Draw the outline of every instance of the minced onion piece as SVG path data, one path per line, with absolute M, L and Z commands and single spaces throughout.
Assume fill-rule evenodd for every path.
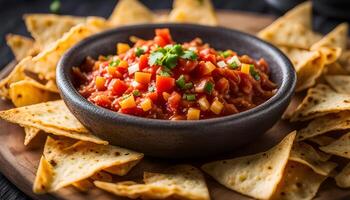
M 228 65 L 224 62 L 226 61 L 220 61 L 216 63 L 218 64 L 217 65 L 221 68 L 223 68 L 227 66 Z
M 227 62 L 228 64 L 232 64 L 234 61 L 239 67 L 241 64 L 241 63 L 238 57 L 236 56 L 234 56 L 230 58 Z
M 189 47 L 188 50 L 195 51 L 197 51 L 197 48 L 195 47 Z
M 134 64 L 128 68 L 128 72 L 130 75 L 135 73 L 135 72 L 139 71 L 139 64 L 137 63 L 135 64 Z

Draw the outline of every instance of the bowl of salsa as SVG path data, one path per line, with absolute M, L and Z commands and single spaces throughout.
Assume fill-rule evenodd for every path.
M 252 140 L 267 130 L 279 119 L 289 102 L 295 86 L 295 74 L 289 61 L 282 53 L 271 45 L 247 34 L 219 27 L 210 27 L 186 24 L 163 24 L 159 25 L 137 25 L 115 29 L 91 37 L 79 43 L 65 54 L 58 65 L 57 82 L 62 96 L 68 107 L 77 118 L 96 135 L 109 141 L 113 144 L 137 150 L 153 156 L 178 157 L 205 156 L 232 150 Z

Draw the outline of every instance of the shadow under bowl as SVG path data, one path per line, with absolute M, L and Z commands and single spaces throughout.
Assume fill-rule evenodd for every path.
M 138 151 L 154 157 L 174 158 L 205 157 L 228 152 L 255 140 L 270 128 L 278 121 L 288 105 L 293 94 L 296 81 L 296 74 L 289 60 L 283 53 L 273 46 L 253 36 L 237 31 L 220 27 L 211 27 L 188 24 L 151 24 L 147 25 L 138 25 L 123 27 L 101 33 L 90 37 L 80 42 L 69 50 L 60 60 L 57 71 L 57 83 L 61 96 L 70 110 L 80 122 L 98 136 L 108 141 L 112 144 Z M 154 37 L 155 28 L 169 28 L 175 42 L 186 42 L 198 37 L 216 49 L 221 50 L 232 49 L 240 55 L 246 54 L 255 59 L 263 58 L 269 63 L 270 71 L 270 77 L 278 86 L 278 91 L 272 98 L 260 105 L 247 111 L 228 116 L 195 121 L 174 121 L 143 118 L 119 113 L 94 105 L 81 96 L 74 87 L 72 81 L 73 77 L 71 71 L 73 66 L 79 66 L 88 55 L 96 59 L 99 55 L 115 54 L 115 43 L 120 42 L 130 43 L 129 36 L 136 36 L 141 38 L 150 39 Z

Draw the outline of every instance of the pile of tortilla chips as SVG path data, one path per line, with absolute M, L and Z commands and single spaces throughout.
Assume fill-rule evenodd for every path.
M 173 10 L 167 15 L 156 15 L 136 0 L 120 0 L 109 18 L 65 16 L 46 14 L 28 14 L 24 16 L 25 23 L 33 39 L 18 35 L 9 34 L 6 41 L 13 51 L 17 64 L 11 73 L 4 79 L 0 81 L 0 96 L 12 101 L 16 108 L 0 112 L 0 118 L 19 125 L 25 129 L 24 145 L 29 145 L 38 134 L 46 134 L 46 140 L 33 185 L 33 191 L 38 194 L 56 191 L 67 186 L 71 186 L 82 192 L 86 192 L 93 188 L 98 188 L 116 195 L 130 198 L 159 199 L 172 199 L 209 200 L 210 196 L 203 174 L 200 170 L 190 165 L 176 165 L 166 170 L 155 172 L 144 172 L 143 181 L 118 181 L 120 176 L 124 176 L 142 160 L 144 154 L 112 145 L 89 132 L 70 112 L 58 95 L 55 79 L 56 65 L 61 56 L 71 47 L 83 39 L 107 29 L 130 24 L 169 22 L 181 23 L 186 22 L 210 25 L 217 25 L 217 20 L 210 0 L 175 0 Z M 311 30 L 311 4 L 307 2 L 298 6 L 277 20 L 259 33 L 260 37 L 276 45 L 288 55 L 297 71 L 298 79 L 297 91 L 309 89 L 305 98 L 299 106 L 286 116 L 292 121 L 300 121 L 313 120 L 302 130 L 288 134 L 279 144 L 264 152 L 248 156 L 211 162 L 203 165 L 201 169 L 227 188 L 257 199 L 312 199 L 316 194 L 321 184 L 329 177 L 334 176 L 337 163 L 330 160 L 333 155 L 350 159 L 350 133 L 346 133 L 350 126 L 350 52 L 346 50 L 347 34 L 347 24 L 342 24 L 323 37 Z M 350 162 L 335 178 L 337 185 L 345 188 L 350 186 Z M 337 138 L 328 133 L 345 130 L 345 134 Z

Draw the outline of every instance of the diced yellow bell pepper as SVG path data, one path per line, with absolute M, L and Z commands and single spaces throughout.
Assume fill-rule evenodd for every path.
M 118 55 L 126 52 L 130 49 L 130 46 L 128 44 L 124 43 L 118 43 L 117 46 L 117 53 Z
M 210 107 L 210 110 L 214 113 L 218 115 L 219 114 L 220 114 L 224 106 L 220 101 L 216 99 L 217 100 L 213 101 Z
M 105 82 L 106 84 L 106 79 L 104 77 L 98 76 L 97 76 L 95 80 L 95 83 L 96 87 L 99 91 L 104 90 L 106 89 Z
M 189 108 L 187 114 L 187 120 L 199 120 L 200 116 L 200 110 L 198 109 L 193 108 Z
M 211 73 L 216 67 L 212 62 L 208 61 L 206 62 L 205 63 L 205 68 L 203 70 L 203 75 L 206 75 Z
M 250 64 L 247 64 L 243 63 L 241 67 L 241 72 L 242 72 L 249 75 L 250 73 Z
M 133 95 L 131 95 L 127 97 L 126 98 L 119 102 L 119 106 L 120 105 L 122 109 L 132 108 L 136 107 L 136 103 Z
M 203 97 L 199 99 L 198 102 L 200 106 L 201 110 L 205 111 L 209 109 L 210 105 L 206 97 Z
M 152 74 L 151 73 L 141 72 L 135 72 L 135 81 L 137 81 L 139 83 L 144 84 L 148 84 L 150 82 Z
M 145 98 L 140 104 L 140 105 L 143 110 L 143 111 L 147 111 L 151 109 L 152 107 L 152 100 L 148 98 Z

